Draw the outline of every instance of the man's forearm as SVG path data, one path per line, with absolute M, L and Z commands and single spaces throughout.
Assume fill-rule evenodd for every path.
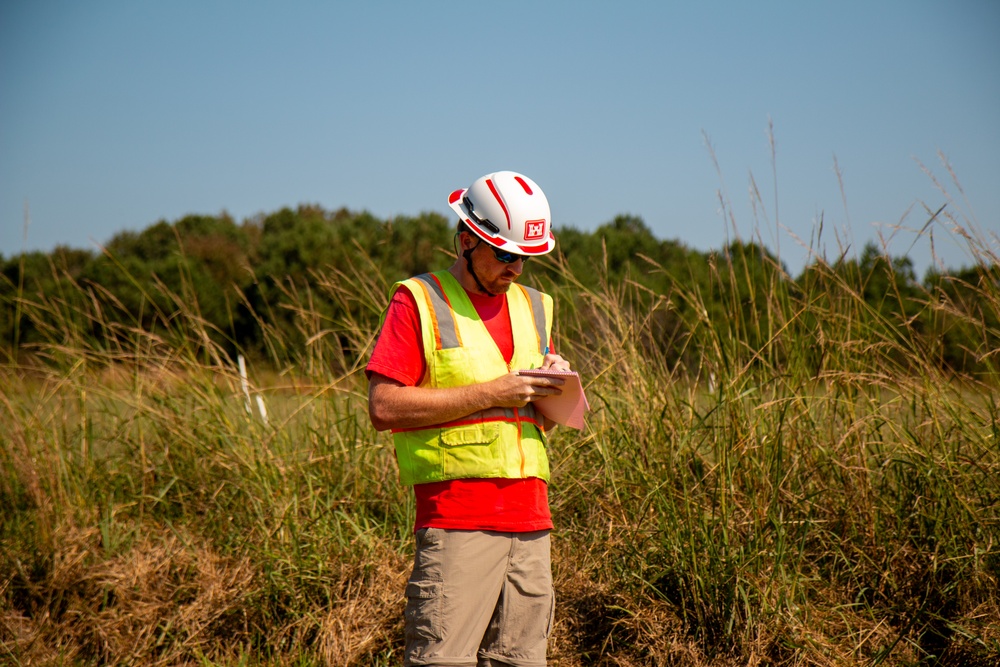
M 475 412 L 493 407 L 495 400 L 488 388 L 488 383 L 450 388 L 409 387 L 388 381 L 372 381 L 369 393 L 369 411 L 373 425 L 379 430 L 423 427 L 455 420 Z
M 487 382 L 459 387 L 440 388 L 407 386 L 397 381 L 379 374 L 373 374 L 369 386 L 369 414 L 373 425 L 377 430 L 415 428 L 448 422 L 491 407 L 518 408 L 545 396 L 561 393 L 562 379 L 541 377 L 525 376 L 512 372 Z

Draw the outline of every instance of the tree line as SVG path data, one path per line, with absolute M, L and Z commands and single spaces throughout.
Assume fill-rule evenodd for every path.
M 228 215 L 192 215 L 115 235 L 100 251 L 64 247 L 0 258 L 0 357 L 12 363 L 70 337 L 83 337 L 92 346 L 122 345 L 134 330 L 170 332 L 180 319 L 198 321 L 217 348 L 230 357 L 245 353 L 279 366 L 299 363 L 317 333 L 336 337 L 341 356 L 320 363 L 355 367 L 366 350 L 357 331 L 374 331 L 390 283 L 422 272 L 444 268 L 452 261 L 454 222 L 435 212 L 383 220 L 368 213 L 303 204 L 238 222 Z M 648 349 L 678 364 L 692 363 L 691 332 L 696 327 L 710 327 L 719 339 L 736 340 L 752 361 L 765 353 L 780 367 L 784 355 L 805 355 L 817 372 L 837 349 L 823 340 L 844 340 L 843 330 L 833 335 L 823 327 L 851 327 L 861 339 L 871 335 L 898 340 L 949 372 L 982 378 L 996 376 L 994 352 L 1000 348 L 1000 267 L 989 262 L 947 271 L 932 270 L 919 280 L 908 257 L 891 257 L 870 243 L 857 256 L 815 261 L 794 277 L 764 245 L 740 240 L 708 253 L 692 249 L 679 240 L 659 240 L 640 217 L 622 215 L 590 232 L 569 228 L 557 230 L 557 253 L 533 262 L 524 280 L 572 295 L 600 291 L 620 294 L 624 306 L 653 319 Z M 817 339 L 808 349 L 769 349 L 777 329 L 794 325 Z M 819 311 L 841 313 L 836 322 L 815 316 Z

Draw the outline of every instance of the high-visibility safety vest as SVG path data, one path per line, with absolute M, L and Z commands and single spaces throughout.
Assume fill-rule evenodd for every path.
M 513 283 L 507 295 L 514 345 L 513 359 L 508 365 L 460 283 L 447 270 L 422 275 L 394 284 L 392 292 L 403 286 L 413 294 L 420 317 L 423 347 L 427 370 L 420 386 L 440 388 L 459 387 L 493 380 L 513 370 L 535 368 L 541 364 L 550 339 L 553 305 L 551 297 L 531 288 Z M 446 423 L 412 429 L 393 430 L 393 435 L 401 482 L 407 485 L 461 478 L 550 478 L 541 416 L 532 404 L 520 408 L 492 408 Z

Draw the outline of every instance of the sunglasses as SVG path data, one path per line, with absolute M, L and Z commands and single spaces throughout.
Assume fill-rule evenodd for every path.
M 497 260 L 502 263 L 509 264 L 513 263 L 520 259 L 524 262 L 527 262 L 530 258 L 530 256 L 522 255 L 502 250 L 493 246 L 489 246 Z
M 531 257 L 526 255 L 522 255 L 507 251 L 502 250 L 489 244 L 485 244 L 493 253 L 496 260 L 507 265 L 515 262 L 519 259 L 526 263 Z M 477 244 L 464 252 L 469 253 L 485 243 L 482 239 L 476 238 Z M 456 238 L 459 234 L 457 231 Z M 470 236 L 473 233 L 469 232 Z

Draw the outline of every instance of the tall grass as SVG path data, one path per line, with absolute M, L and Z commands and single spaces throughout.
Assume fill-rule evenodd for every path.
M 603 602 L 610 617 L 606 636 L 594 649 L 603 655 L 611 645 L 639 647 L 649 637 L 675 636 L 673 626 L 651 611 L 662 607 L 703 660 L 801 664 L 914 663 L 991 664 L 1000 658 L 1000 620 L 997 591 L 1000 500 L 996 372 L 986 382 L 958 379 L 934 362 L 905 322 L 886 320 L 836 268 L 818 262 L 815 274 L 833 287 L 827 298 L 805 301 L 786 277 L 768 282 L 748 309 L 741 286 L 753 283 L 746 266 L 718 259 L 715 278 L 733 298 L 725 322 L 709 322 L 703 297 L 678 282 L 671 294 L 647 295 L 648 308 L 638 313 L 621 305 L 639 297 L 639 285 L 608 285 L 590 292 L 578 284 L 559 296 L 579 306 L 561 311 L 569 354 L 594 381 L 588 389 L 599 404 L 589 436 L 571 442 L 557 454 L 557 511 L 583 544 L 605 545 L 591 560 L 597 580 L 616 582 L 622 592 Z M 682 347 L 692 352 L 670 365 L 658 350 L 654 322 L 678 310 L 691 313 Z M 968 311 L 937 294 L 927 294 L 924 307 L 949 318 Z M 634 654 L 657 662 L 667 660 L 672 650 L 650 643 Z M 996 313 L 1000 286 L 986 282 L 979 287 L 983 303 Z M 983 324 L 966 314 L 966 325 L 983 330 Z M 781 266 L 768 266 L 765 275 L 781 276 Z M 986 359 L 996 352 L 985 347 L 977 352 Z
M 558 610 L 550 654 L 557 665 L 700 665 L 995 664 L 1000 657 L 1000 410 L 995 377 L 977 380 L 947 375 L 903 322 L 882 317 L 835 268 L 818 261 L 814 274 L 831 286 L 826 298 L 808 300 L 762 255 L 742 264 L 720 255 L 712 269 L 721 293 L 732 295 L 724 322 L 710 319 L 707 298 L 676 281 L 669 294 L 652 293 L 629 281 L 588 288 L 573 279 L 546 287 L 558 301 L 558 347 L 583 373 L 593 408 L 586 431 L 557 430 L 551 440 Z M 43 345 L 17 351 L 20 363 L 0 368 L 0 467 L 0 654 L 10 664 L 401 665 L 402 591 L 411 552 L 412 500 L 398 484 L 389 436 L 374 433 L 367 422 L 364 365 L 390 279 L 360 256 L 358 266 L 325 273 L 315 294 L 289 288 L 302 349 L 274 328 L 263 330 L 269 358 L 250 365 L 251 392 L 265 399 L 269 420 L 246 408 L 237 367 L 187 294 L 150 294 L 149 303 L 173 303 L 151 326 L 113 324 L 108 311 L 124 307 L 94 286 L 75 285 L 69 293 L 22 298 L 19 307 L 39 322 L 56 322 Z M 978 332 L 983 321 L 940 294 L 927 294 L 924 306 Z M 983 306 L 1000 314 L 1000 286 L 979 284 Z

